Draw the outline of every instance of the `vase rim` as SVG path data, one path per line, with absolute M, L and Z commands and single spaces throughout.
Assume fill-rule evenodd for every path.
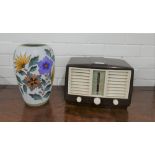
M 27 44 L 23 44 L 20 46 L 31 47 L 37 47 L 48 46 L 46 44 L 42 44 L 32 43 L 25 43 Z

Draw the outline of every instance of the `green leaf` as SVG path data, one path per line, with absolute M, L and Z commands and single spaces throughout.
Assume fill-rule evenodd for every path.
M 16 75 L 16 76 L 18 83 L 22 83 L 21 79 Z
M 27 89 L 26 85 L 23 85 L 23 90 L 26 94 L 27 93 Z
M 30 72 L 32 72 L 36 70 L 37 68 L 37 66 L 32 66 L 29 71 Z
M 52 58 L 55 62 L 55 55 L 53 55 Z
M 37 64 L 38 60 L 39 60 L 39 56 L 38 56 L 36 57 L 35 57 L 30 60 L 29 67 L 30 67 Z
M 42 83 L 45 87 L 46 83 L 46 82 L 43 78 L 42 80 Z
M 46 98 L 50 96 L 51 92 L 52 91 L 48 91 L 44 96 L 44 98 Z
M 51 54 L 51 53 L 49 49 L 45 49 L 46 54 L 50 57 L 52 57 Z
M 39 95 L 37 94 L 36 94 L 28 94 L 35 100 L 39 100 L 43 98 Z
M 21 93 L 23 94 L 23 92 L 22 88 L 19 87 Z
M 48 84 L 45 89 L 45 91 L 47 91 L 51 88 L 51 84 Z
M 23 71 L 21 69 L 18 73 L 22 75 L 26 75 L 27 74 Z

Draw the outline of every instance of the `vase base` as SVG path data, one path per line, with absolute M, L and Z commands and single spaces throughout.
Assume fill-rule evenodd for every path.
M 32 104 L 25 102 L 26 105 L 30 107 L 39 107 L 44 105 L 48 103 L 49 101 L 48 99 L 47 101 L 42 103 L 36 104 Z

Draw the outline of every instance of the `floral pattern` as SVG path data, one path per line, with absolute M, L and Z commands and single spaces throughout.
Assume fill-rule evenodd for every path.
M 49 74 L 51 72 L 51 68 L 53 64 L 53 61 L 46 56 L 45 58 L 44 56 L 44 59 L 38 62 L 39 70 L 40 74 Z
M 41 82 L 40 81 L 40 76 L 39 75 L 31 74 L 29 75 L 27 75 L 24 80 L 23 82 L 32 90 L 33 90 L 38 87 L 40 87 Z
M 16 74 L 17 80 L 20 86 L 20 89 L 21 93 L 29 95 L 29 96 L 35 100 L 39 100 L 43 98 L 47 98 L 50 96 L 52 84 L 54 79 L 54 63 L 55 59 L 53 55 L 52 57 L 50 50 L 46 49 L 45 50 L 45 54 L 47 54 L 43 57 L 37 56 L 33 56 L 33 58 L 30 54 L 28 57 L 25 53 L 24 55 L 20 54 L 20 56 L 16 56 L 15 61 Z
M 30 58 L 30 56 L 27 57 L 26 54 L 26 52 L 23 56 L 21 55 L 17 57 L 16 57 L 15 61 L 15 65 L 16 69 L 17 72 L 23 69 L 24 67 L 25 69 L 25 65 L 29 62 Z

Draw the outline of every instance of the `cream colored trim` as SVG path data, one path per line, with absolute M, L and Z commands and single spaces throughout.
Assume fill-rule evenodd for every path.
M 119 70 L 93 69 L 85 68 L 71 67 L 69 68 L 68 85 L 68 94 L 73 95 L 85 96 L 92 97 L 108 98 L 119 99 L 128 99 L 129 91 L 131 76 L 131 71 L 123 70 Z M 104 94 L 102 95 L 92 95 L 92 89 L 93 75 L 93 71 L 105 71 L 105 75 Z
M 93 71 L 94 70 L 90 69 L 90 76 L 89 83 L 90 81 L 89 92 L 89 96 L 91 96 L 92 92 L 92 88 L 93 76 Z

